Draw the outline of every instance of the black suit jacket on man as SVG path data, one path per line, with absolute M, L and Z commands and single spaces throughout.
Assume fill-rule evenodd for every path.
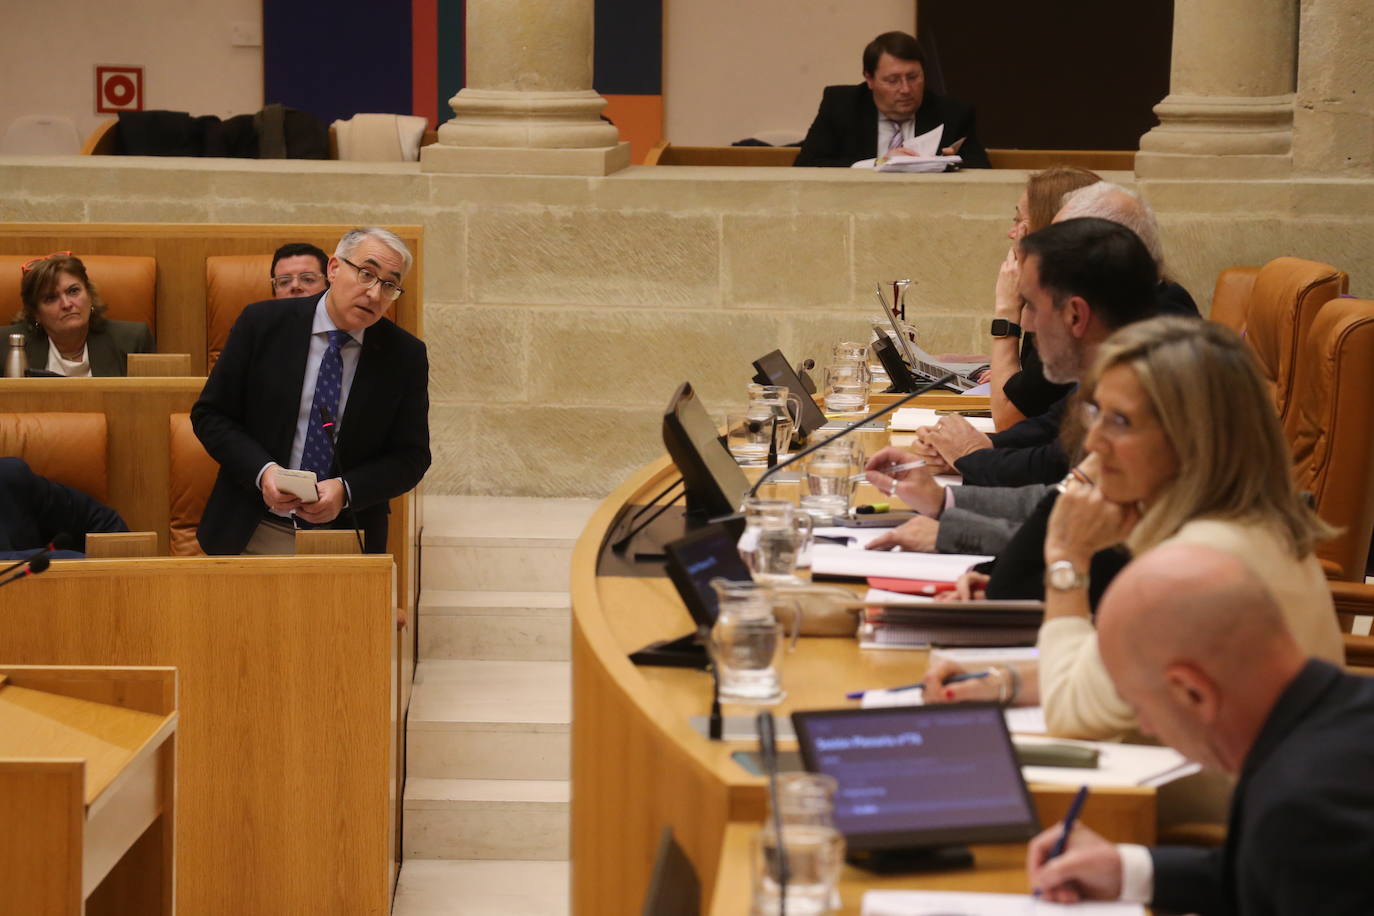
M 84 552 L 84 536 L 90 532 L 122 532 L 128 530 L 123 520 L 114 510 L 81 492 L 35 474 L 25 462 L 17 457 L 0 458 L 0 557 L 20 552 L 32 551 L 50 543 L 60 534 L 66 534 L 77 550 Z
M 1348 916 L 1374 914 L 1374 679 L 1352 676 L 1324 662 L 1311 660 L 1281 695 L 1245 760 L 1233 798 L 1226 846 L 1218 850 L 1160 846 L 1151 850 L 1155 869 L 1154 909 L 1171 911 L 1252 916 Z
M 849 167 L 856 161 L 877 157 L 878 114 L 871 91 L 864 82 L 857 85 L 838 85 L 825 87 L 818 113 L 809 130 L 794 165 L 799 166 Z M 974 111 L 972 107 L 927 90 L 915 117 L 915 134 L 918 136 L 944 124 L 939 149 L 943 150 L 962 138 L 964 142 L 959 151 L 965 168 L 990 168 L 988 157 L 976 135 Z
M 247 306 L 235 324 L 191 416 L 197 436 L 221 467 L 198 528 L 198 540 L 208 554 L 240 554 L 267 512 L 255 482 L 259 471 L 271 460 L 287 468 L 296 427 L 314 313 L 320 296 L 299 299 L 264 301 Z M 356 371 L 338 429 L 337 457 L 368 552 L 385 552 L 389 499 L 415 488 L 429 466 L 428 401 L 428 366 L 425 344 L 384 318 L 365 331 Z M 352 528 L 349 510 L 345 509 L 331 527 Z

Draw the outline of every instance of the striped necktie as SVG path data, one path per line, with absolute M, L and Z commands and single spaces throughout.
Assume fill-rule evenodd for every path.
M 889 153 L 903 145 L 903 123 L 893 120 L 888 121 L 893 127 L 893 131 L 886 151 Z

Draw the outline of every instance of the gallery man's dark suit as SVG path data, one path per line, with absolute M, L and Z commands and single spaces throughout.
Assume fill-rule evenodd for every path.
M 305 373 L 312 323 L 321 294 L 309 298 L 265 301 L 247 306 L 232 328 L 225 347 L 191 413 L 195 433 L 221 467 L 198 528 L 198 541 L 208 554 L 241 554 L 267 511 L 255 480 L 268 461 L 289 467 Z M 425 344 L 383 317 L 365 331 L 356 370 L 338 428 L 337 458 L 368 553 L 386 551 L 388 500 L 415 488 L 430 464 L 428 421 L 428 368 Z M 347 507 L 330 527 L 353 527 Z
M 66 534 L 77 551 L 85 553 L 84 538 L 89 532 L 122 532 L 129 529 L 115 510 L 72 488 L 35 474 L 25 462 L 18 457 L 0 458 L 0 559 L 11 559 L 49 544 L 60 534 Z M 68 552 L 60 552 L 57 556 L 73 556 Z
M 879 114 L 874 102 L 872 92 L 865 84 L 826 86 L 818 113 L 809 130 L 794 165 L 799 166 L 847 167 L 858 161 L 876 157 Z M 990 164 L 986 153 L 976 135 L 974 111 L 972 107 L 927 90 L 915 115 L 914 135 L 918 136 L 944 124 L 938 149 L 943 150 L 962 138 L 964 142 L 959 150 L 965 168 L 989 168 Z
M 1245 760 L 1233 798 L 1226 845 L 1217 851 L 1163 846 L 1151 850 L 1155 871 L 1153 908 L 1170 911 L 1251 916 L 1350 916 L 1374 914 L 1374 680 L 1349 675 L 1328 664 L 1313 659 L 1281 695 Z

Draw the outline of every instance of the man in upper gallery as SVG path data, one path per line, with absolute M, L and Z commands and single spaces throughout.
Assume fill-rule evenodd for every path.
M 323 250 L 309 243 L 289 243 L 282 246 L 274 253 L 270 271 L 270 281 L 274 298 L 281 299 L 310 297 L 322 293 L 328 285 L 326 273 L 328 257 Z
M 974 108 L 926 89 L 924 55 L 918 41 L 906 32 L 894 31 L 879 35 L 863 50 L 863 84 L 828 86 L 796 160 L 795 166 L 848 167 L 861 160 L 912 154 L 902 144 L 938 128 L 942 130 L 938 150 L 943 155 L 960 155 L 965 168 L 990 168 L 988 157 L 976 134 Z

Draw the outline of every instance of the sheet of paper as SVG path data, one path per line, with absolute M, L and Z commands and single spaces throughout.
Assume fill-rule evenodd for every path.
M 987 666 L 995 664 L 1004 664 L 1016 661 L 1027 662 L 1034 662 L 1038 660 L 1038 649 L 1034 647 L 995 647 L 991 648 L 943 648 L 932 650 L 930 662 L 945 659 L 967 666 Z
M 905 430 L 910 431 L 926 426 L 933 426 L 941 416 L 934 409 L 907 407 L 898 409 L 892 416 L 890 427 L 894 430 Z M 966 417 L 971 426 L 978 431 L 990 434 L 996 431 L 994 421 L 989 417 Z
M 936 554 L 899 551 L 870 551 L 856 548 L 817 543 L 811 550 L 812 574 L 862 578 L 871 576 L 940 581 L 954 581 L 972 566 L 993 559 L 983 555 Z
M 971 916 L 1145 916 L 1141 905 L 1117 902 L 1101 903 L 1091 902 L 1069 905 L 1049 903 L 1024 895 L 976 893 L 972 892 L 872 890 L 865 892 L 862 902 L 862 916 Z
M 1099 752 L 1098 768 L 1094 769 L 1030 766 L 1021 768 L 1026 781 L 1072 785 L 1113 786 L 1159 786 L 1196 772 L 1201 768 L 1169 747 L 1108 742 L 1085 742 L 1057 739 L 1028 737 L 1020 740 L 1031 741 L 1041 740 L 1095 747 Z
M 865 595 L 864 601 L 873 604 L 918 607 L 937 604 L 936 598 L 931 595 L 914 594 L 875 588 L 869 588 Z M 1043 610 L 1043 601 L 1036 599 L 978 599 L 967 601 L 954 602 L 945 606 L 952 611 L 961 607 L 976 609 Z
M 860 699 L 860 708 L 885 708 L 924 705 L 924 692 L 918 689 L 893 691 L 889 690 L 867 690 Z M 1009 731 L 1020 735 L 1043 734 L 1044 730 L 1043 713 L 1040 707 L 1015 707 L 1004 710 L 1004 717 Z M 1038 732 L 1034 727 L 1038 720 L 1039 726 Z
M 1024 735 L 1042 735 L 1048 732 L 1042 706 L 1033 707 L 1011 707 L 1005 710 L 1004 714 L 1007 724 L 1008 730 L 1015 734 Z

